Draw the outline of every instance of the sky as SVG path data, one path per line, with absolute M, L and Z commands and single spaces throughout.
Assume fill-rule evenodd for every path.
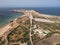
M 0 7 L 60 7 L 60 0 L 0 0 Z

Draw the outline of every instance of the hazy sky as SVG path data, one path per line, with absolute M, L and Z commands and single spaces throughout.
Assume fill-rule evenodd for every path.
M 0 7 L 60 7 L 60 0 L 0 0 Z

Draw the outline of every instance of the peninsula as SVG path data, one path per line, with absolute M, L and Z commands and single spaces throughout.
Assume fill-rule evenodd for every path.
M 10 21 L 10 23 L 5 26 L 4 27 L 0 28 L 0 45 L 56 45 L 56 44 L 60 44 L 59 42 L 60 42 L 60 17 L 57 16 L 51 16 L 51 15 L 42 14 L 33 10 L 24 10 L 24 9 L 21 9 L 21 10 L 13 10 L 12 12 L 21 12 L 21 13 L 24 13 L 25 14 L 11 21 Z M 49 42 L 47 43 L 47 42 Z M 49 43 L 49 44 L 48 44 Z

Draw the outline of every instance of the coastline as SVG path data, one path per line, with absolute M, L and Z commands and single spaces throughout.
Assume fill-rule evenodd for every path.
M 42 14 L 40 13 L 39 15 L 44 17 L 57 17 L 60 18 L 60 16 L 54 16 L 54 15 L 46 15 L 46 14 Z M 11 20 L 14 20 L 14 19 L 9 20 L 7 23 L 5 23 L 4 25 L 0 26 L 0 28 L 2 28 L 5 27 L 6 25 L 9 24 Z M 24 15 L 20 16 L 19 17 L 23 17 Z M 17 17 L 18 18 L 18 17 Z M 16 18 L 15 18 L 16 19 Z
M 9 24 L 9 23 L 11 20 L 14 20 L 15 18 L 19 17 L 19 16 L 24 15 L 22 13 L 18 13 L 18 12 L 15 13 L 15 12 L 12 12 L 9 10 L 5 12 L 5 11 L 4 11 L 0 13 L 0 28 L 3 27 L 6 25 Z M 9 12 L 8 12 L 9 11 Z M 2 13 L 2 14 L 1 14 Z
M 7 23 L 3 24 L 5 25 L 0 26 L 0 29 L 4 27 L 9 24 L 9 22 Z
M 52 17 L 60 17 L 60 16 L 53 15 L 43 14 L 38 12 L 33 10 L 35 12 L 37 12 L 37 14 L 41 16 Z
M 6 31 L 7 33 L 11 30 L 10 29 L 16 28 L 19 24 L 20 23 L 16 23 L 16 21 L 19 17 L 23 17 L 27 15 L 22 15 L 14 19 L 12 19 L 14 24 L 11 28 L 11 26 L 12 22 L 4 25 L 5 26 L 0 27 L 0 37 L 5 35 Z M 10 21 L 11 21 L 11 20 L 10 19 Z
M 7 24 L 4 26 L 0 28 L 0 36 L 4 35 L 3 34 L 2 32 L 6 32 L 9 28 L 10 23 L 8 24 Z
M 43 14 L 40 13 L 34 10 L 27 10 L 22 9 L 20 10 L 11 10 L 14 12 L 20 12 L 25 13 L 24 15 L 18 16 L 20 17 L 22 17 L 29 14 L 26 14 L 28 11 L 29 11 L 33 12 L 39 16 L 48 17 L 56 17 L 60 18 L 60 16 L 51 15 Z M 7 23 L 1 26 L 0 27 L 1 28 L 5 27 L 8 23 L 9 25 L 9 22 L 12 20 L 16 20 L 14 19 L 19 18 L 18 17 L 14 18 L 10 19 Z
M 6 31 L 7 33 L 11 30 L 9 29 L 15 28 L 20 24 L 16 23 L 16 20 L 17 18 L 12 21 L 14 22 L 9 23 L 4 26 L 0 28 L 0 37 L 4 35 L 3 34 L 5 35 Z M 11 24 L 13 23 L 15 23 L 12 27 Z
M 25 14 L 18 17 L 13 20 L 12 18 L 14 26 L 13 27 L 9 26 L 12 24 L 10 23 L 9 23 L 4 26 L 0 28 L 0 36 L 2 36 L 5 32 L 9 31 L 9 29 L 15 28 L 20 24 L 16 23 L 16 19 L 18 19 L 20 17 L 29 16 L 28 13 L 29 11 L 34 13 L 35 14 L 39 15 L 37 16 L 41 16 L 44 17 L 42 16 L 47 17 L 55 17 L 57 16 L 53 16 L 44 14 L 40 14 L 40 13 L 33 10 L 27 10 L 27 12 L 25 12 Z

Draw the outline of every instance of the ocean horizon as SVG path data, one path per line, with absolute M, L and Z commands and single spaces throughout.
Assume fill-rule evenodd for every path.
M 25 9 L 30 10 L 34 10 L 42 14 L 52 15 L 56 16 L 60 16 L 60 8 L 48 8 L 44 7 L 46 8 L 0 8 L 0 27 L 8 23 L 9 23 L 9 21 L 18 17 L 24 14 L 20 13 L 16 13 L 10 11 L 12 10 L 19 9 Z

